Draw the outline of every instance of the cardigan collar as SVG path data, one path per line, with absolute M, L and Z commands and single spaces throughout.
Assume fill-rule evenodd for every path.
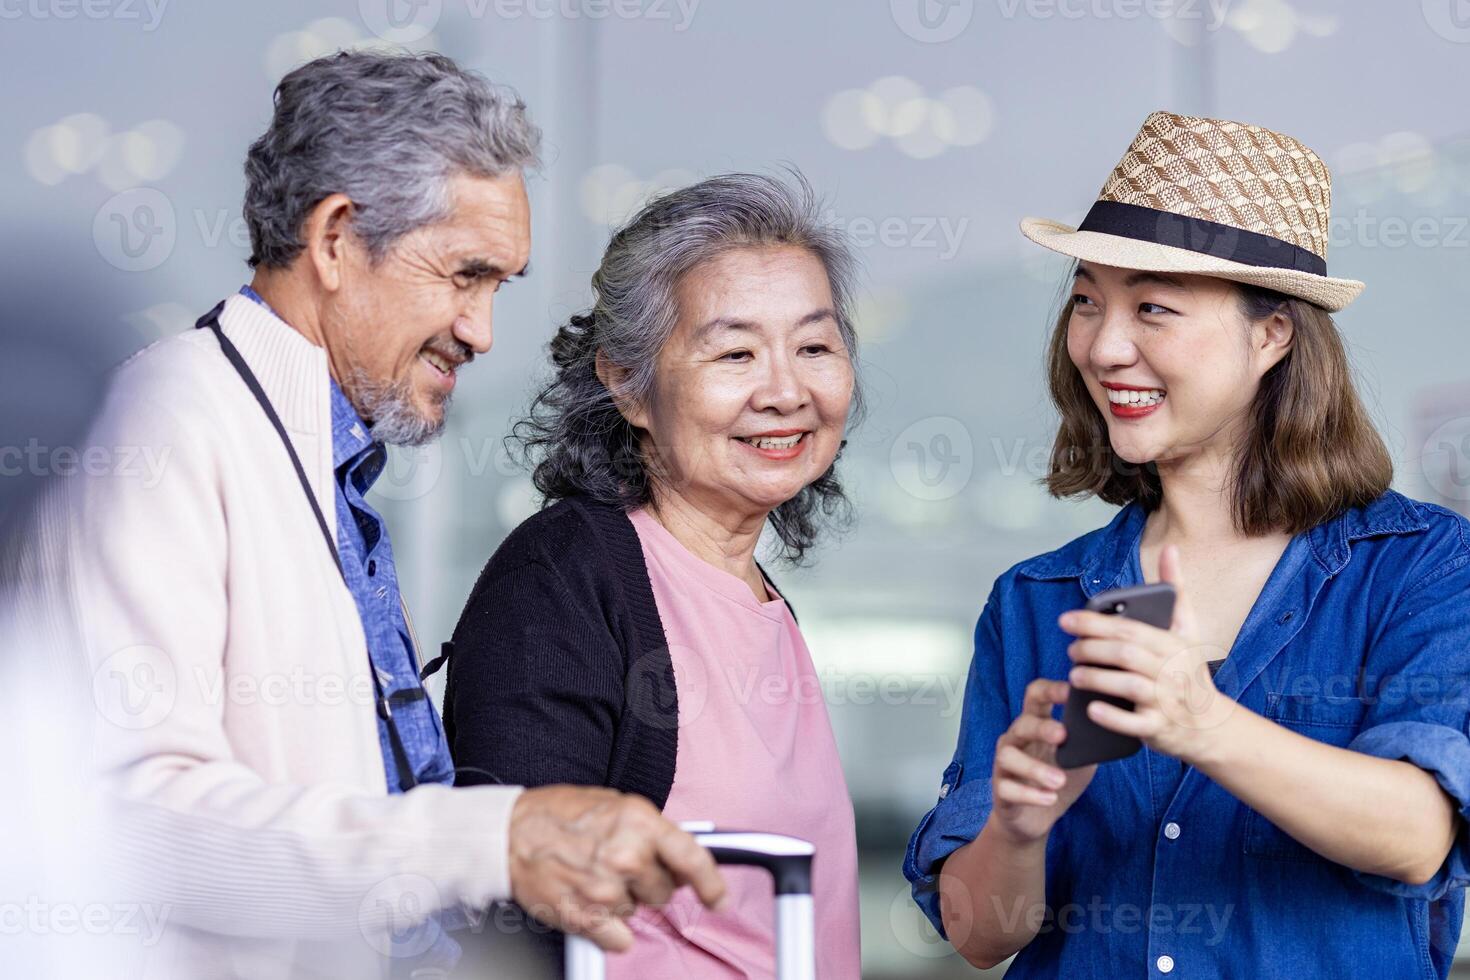
M 220 326 L 245 358 L 287 429 L 312 434 L 330 434 L 330 377 L 325 349 L 312 343 L 263 305 L 239 293 L 227 297 L 219 316 Z

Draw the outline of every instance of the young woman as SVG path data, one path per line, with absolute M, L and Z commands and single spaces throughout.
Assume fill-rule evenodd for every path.
M 843 980 L 860 976 L 854 816 L 824 702 L 800 694 L 816 689 L 817 675 L 792 611 L 754 559 L 758 539 L 769 525 L 788 557 L 800 558 L 844 501 L 834 468 L 857 392 L 850 302 L 853 260 L 841 236 L 823 221 L 811 190 L 758 175 L 714 177 L 655 200 L 614 236 L 593 279 L 594 307 L 562 328 L 550 346 L 556 373 L 517 434 L 539 459 L 534 479 L 549 505 L 513 531 L 484 568 L 456 628 L 445 707 L 446 730 L 462 784 L 499 779 L 528 786 L 562 783 L 606 786 L 645 796 L 670 819 L 790 834 L 815 842 L 816 960 L 822 977 Z M 627 886 L 640 900 L 664 907 L 639 911 L 628 923 L 631 948 L 608 959 L 610 978 L 730 978 L 771 975 L 775 962 L 772 880 L 760 869 L 727 868 L 726 908 L 711 913 L 667 880 L 640 879 Z
M 1470 674 L 1470 525 L 1456 513 L 1391 492 L 1391 461 L 1355 393 L 1332 317 L 1363 285 L 1325 276 L 1330 176 L 1318 157 L 1294 139 L 1249 125 L 1153 113 L 1078 229 L 1028 218 L 1022 229 L 1034 241 L 1079 260 L 1049 350 L 1050 391 L 1062 417 L 1047 485 L 1055 496 L 1095 495 L 1123 507 L 1109 525 L 1008 570 L 996 583 L 978 623 L 958 750 L 943 776 L 939 802 L 915 831 L 904 867 L 920 906 L 969 962 L 987 968 L 1017 954 L 1008 977 L 1445 977 L 1459 937 L 1470 847 L 1464 825 L 1470 788 L 1466 679 Z M 1124 759 L 1064 771 L 1055 758 L 1066 733 L 1054 714 L 1070 686 L 1131 700 L 1133 711 L 1097 701 L 1087 713 L 1102 728 L 1140 738 L 1146 748 Z M 1090 597 L 1113 588 L 1160 580 L 1174 584 L 1179 601 L 1169 630 L 1080 609 Z

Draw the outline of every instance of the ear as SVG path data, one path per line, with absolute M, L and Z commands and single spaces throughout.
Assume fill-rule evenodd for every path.
M 635 428 L 647 429 L 647 414 L 643 406 L 631 404 L 618 393 L 628 374 L 627 369 L 615 363 L 599 348 L 596 353 L 595 370 L 599 379 L 612 395 L 615 407 L 628 423 Z
M 308 214 L 302 228 L 305 255 L 314 270 L 323 289 L 332 293 L 342 288 L 345 280 L 350 249 L 359 247 L 350 230 L 350 222 L 355 210 L 353 203 L 345 194 L 335 193 L 323 199 Z
M 1294 343 L 1294 327 L 1290 318 L 1283 312 L 1279 310 L 1254 325 L 1252 333 L 1254 352 L 1261 363 L 1262 375 L 1288 354 Z

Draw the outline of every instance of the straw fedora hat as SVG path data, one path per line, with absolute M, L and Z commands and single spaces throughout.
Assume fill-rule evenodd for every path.
M 1272 289 L 1336 312 L 1350 303 L 1365 288 L 1362 282 L 1326 276 L 1331 191 L 1329 169 L 1314 152 L 1290 136 L 1238 122 L 1178 115 L 1162 111 L 1151 113 L 1108 179 L 1081 225 L 1075 228 L 1050 220 L 1028 217 L 1021 222 L 1022 233 L 1041 246 L 1077 259 L 1133 270 L 1209 275 Z

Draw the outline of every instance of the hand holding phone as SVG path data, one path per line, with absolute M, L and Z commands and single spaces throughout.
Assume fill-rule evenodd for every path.
M 1126 699 L 1072 687 L 1065 705 L 1062 722 L 1066 732 L 1065 740 L 1057 749 L 1057 763 L 1064 770 L 1124 758 L 1138 751 L 1143 745 L 1138 739 L 1103 728 L 1088 717 L 1087 706 L 1094 700 L 1102 700 L 1131 712 L 1136 705 Z M 1173 585 L 1161 582 L 1104 592 L 1089 600 L 1085 608 L 1092 611 L 1125 616 L 1165 630 L 1171 628 L 1176 595 Z

